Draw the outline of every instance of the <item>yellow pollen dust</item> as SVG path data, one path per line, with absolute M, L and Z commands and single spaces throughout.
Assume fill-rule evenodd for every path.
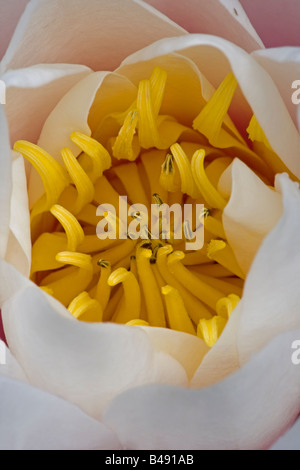
M 157 66 L 150 77 L 142 77 L 137 89 L 136 98 L 126 111 L 114 112 L 106 117 L 115 124 L 104 130 L 105 118 L 89 136 L 75 130 L 70 136 L 70 143 L 78 147 L 78 158 L 67 145 L 61 150 L 62 164 L 38 146 L 25 141 L 17 141 L 13 148 L 27 159 L 39 174 L 44 186 L 44 192 L 31 208 L 32 248 L 31 279 L 46 293 L 61 302 L 77 320 L 91 323 L 108 322 L 147 328 L 168 328 L 198 337 L 211 348 L 217 341 L 238 304 L 243 292 L 244 276 L 226 236 L 222 221 L 222 213 L 228 201 L 218 190 L 218 177 L 237 157 L 246 162 L 254 171 L 268 179 L 270 186 L 279 160 L 274 160 L 276 168 L 269 167 L 270 153 L 274 154 L 254 116 L 249 127 L 250 138 L 264 151 L 258 155 L 249 147 L 227 115 L 238 84 L 232 72 L 227 76 L 206 104 L 199 104 L 199 112 L 190 127 L 167 114 L 166 92 L 169 88 L 167 73 Z M 141 222 L 143 215 L 138 209 L 129 214 L 127 220 L 123 221 L 118 211 L 119 196 L 127 196 L 127 209 L 134 204 L 143 204 L 150 211 L 153 204 L 160 207 L 165 204 L 192 205 L 203 204 L 205 208 L 198 220 L 182 222 L 182 239 L 175 238 L 175 225 L 167 233 L 163 228 L 163 216 L 159 220 L 158 239 L 153 238 L 150 228 L 136 237 L 131 234 L 129 224 L 137 228 Z M 102 204 L 110 204 L 116 211 L 107 210 L 104 215 L 109 229 L 116 227 L 116 238 L 97 237 L 97 224 L 104 218 L 97 215 L 97 207 Z M 204 224 L 204 245 L 200 250 L 190 251 L 185 243 L 199 224 Z

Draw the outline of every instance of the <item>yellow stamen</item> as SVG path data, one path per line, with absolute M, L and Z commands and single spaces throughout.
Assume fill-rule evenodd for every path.
M 139 115 L 139 140 L 140 144 L 144 149 L 148 149 L 152 147 L 160 148 L 160 140 L 159 135 L 154 108 L 151 95 L 151 85 L 149 80 L 142 80 L 139 85 L 137 101 L 137 107 Z
M 170 286 L 166 286 L 162 288 L 162 294 L 164 295 L 166 304 L 168 317 L 168 321 L 170 328 L 175 330 L 180 331 L 194 335 L 196 334 L 193 325 L 187 312 L 182 298 L 177 290 Z
M 77 297 L 72 301 L 68 308 L 68 309 L 76 319 L 86 322 L 97 323 L 102 321 L 103 313 L 100 303 L 96 300 L 90 297 L 87 292 L 83 292 Z
M 164 96 L 167 79 L 167 72 L 159 67 L 155 67 L 150 78 L 151 92 L 153 103 L 153 112 L 156 117 L 159 115 L 160 110 Z
M 71 135 L 71 140 L 86 154 L 91 158 L 93 169 L 90 177 L 94 183 L 98 178 L 102 176 L 103 172 L 111 167 L 111 158 L 108 152 L 99 142 L 92 138 L 82 133 L 78 132 L 73 132 Z
M 224 293 L 210 286 L 204 282 L 196 276 L 181 263 L 185 256 L 183 252 L 176 251 L 168 256 L 168 265 L 170 270 L 176 279 L 188 290 L 200 300 L 214 310 L 216 310 L 216 305 L 219 300 L 224 297 Z
M 98 264 L 101 268 L 101 273 L 99 281 L 97 285 L 97 287 L 95 297 L 97 299 L 101 306 L 103 311 L 105 311 L 109 301 L 111 292 L 111 288 L 108 284 L 108 280 L 111 273 L 111 267 L 110 263 L 104 260 L 99 260 Z
M 136 256 L 139 280 L 142 288 L 145 300 L 147 310 L 147 314 L 148 320 L 151 326 L 164 327 L 166 326 L 164 311 L 161 295 L 153 272 L 151 268 L 150 259 L 152 255 L 152 251 L 144 248 L 139 248 L 137 251 L 137 258 Z
M 60 205 L 54 205 L 50 211 L 53 216 L 60 222 L 64 229 L 66 233 L 68 241 L 67 250 L 71 252 L 76 251 L 78 246 L 84 241 L 85 235 L 83 230 L 81 226 L 75 217 L 68 211 Z
M 195 183 L 192 171 L 191 164 L 187 156 L 180 145 L 176 143 L 176 144 L 172 145 L 171 148 L 172 155 L 173 155 L 179 170 L 181 182 L 181 192 L 189 195 L 196 200 L 201 194 Z
M 24 158 L 30 162 L 40 175 L 45 189 L 45 194 L 35 205 L 31 213 L 31 219 L 37 215 L 47 211 L 55 204 L 57 203 L 62 193 L 70 183 L 69 179 L 65 170 L 52 156 L 38 146 L 25 141 L 17 141 L 14 146 L 14 150 L 22 154 Z
M 76 215 L 83 209 L 85 205 L 92 202 L 94 197 L 95 191 L 94 186 L 92 182 L 83 169 L 77 160 L 74 156 L 70 149 L 66 148 L 61 151 L 62 157 L 65 165 L 76 188 L 78 193 L 77 199 L 71 211 Z
M 137 319 L 129 321 L 126 325 L 131 326 L 145 326 L 149 327 L 150 326 L 149 323 L 143 320 L 139 319 Z
M 199 321 L 197 333 L 198 337 L 204 340 L 208 347 L 213 347 L 216 342 L 219 338 L 223 331 L 225 327 L 227 322 L 224 318 L 219 316 L 216 316 L 209 320 L 204 319 Z
M 211 207 L 216 208 L 223 210 L 227 204 L 227 202 L 210 182 L 205 172 L 204 166 L 205 152 L 204 150 L 198 150 L 193 156 L 191 165 L 194 179 L 200 191 L 207 202 Z
M 123 285 L 125 299 L 124 306 L 116 317 L 115 319 L 116 323 L 127 323 L 132 320 L 140 318 L 141 303 L 141 299 L 140 288 L 136 278 L 133 273 L 130 272 L 123 268 L 119 268 L 111 274 L 108 280 L 108 285 L 112 287 L 122 283 Z
M 226 268 L 234 274 L 242 279 L 245 279 L 245 276 L 238 264 L 235 257 L 233 252 L 230 246 L 223 241 L 219 240 L 212 240 L 208 247 L 207 253 L 209 258 L 217 262 Z
M 180 283 L 174 277 L 169 270 L 167 258 L 168 256 L 173 250 L 171 246 L 166 246 L 159 249 L 157 255 L 157 266 L 162 277 L 167 285 L 169 285 L 177 290 L 181 296 L 184 302 L 187 311 L 190 317 L 196 325 L 201 318 L 211 318 L 211 314 L 209 310 L 193 295 Z
M 229 73 L 220 85 L 206 105 L 194 121 L 193 128 L 207 137 L 211 145 L 218 147 L 222 147 L 221 137 L 225 137 L 221 134 L 222 126 L 235 92 L 238 85 L 237 81 L 232 73 Z
M 137 160 L 140 151 L 140 147 L 133 146 L 134 140 L 134 135 L 135 135 L 138 122 L 138 114 L 136 110 L 129 112 L 127 116 L 115 142 L 112 149 L 114 157 L 119 160 L 124 159 L 131 161 Z
M 176 192 L 180 190 L 181 186 L 181 182 L 180 177 L 179 170 L 175 168 L 174 158 L 172 154 L 168 153 L 164 162 L 162 165 L 159 183 L 165 191 L 172 192 Z
M 52 290 L 56 299 L 66 306 L 77 296 L 89 286 L 93 276 L 93 269 L 90 256 L 84 254 L 69 252 L 58 253 L 55 260 L 63 265 L 69 265 L 79 268 L 76 270 L 71 272 L 63 277 L 48 284 L 47 282 L 47 278 L 43 281 L 42 285 Z
M 217 314 L 222 317 L 226 320 L 228 320 L 236 306 L 237 306 L 240 300 L 240 297 L 236 295 L 232 294 L 231 294 L 227 297 L 223 298 L 218 301 L 217 306 Z

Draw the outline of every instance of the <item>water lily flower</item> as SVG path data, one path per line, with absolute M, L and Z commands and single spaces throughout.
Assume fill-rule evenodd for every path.
M 0 232 L 0 303 L 7 346 L 0 342 L 5 364 L 0 366 L 1 405 L 0 448 L 61 449 L 267 449 L 296 421 L 300 411 L 300 373 L 292 358 L 292 345 L 300 336 L 298 273 L 300 256 L 296 241 L 300 233 L 300 139 L 297 107 L 291 103 L 291 84 L 299 67 L 299 48 L 266 50 L 238 2 L 211 1 L 195 3 L 190 18 L 200 17 L 198 34 L 188 34 L 184 28 L 140 0 L 52 0 L 31 0 L 26 8 L 1 64 L 1 78 L 7 85 L 7 104 L 0 107 L 0 206 L 2 221 Z M 159 206 L 175 204 L 206 207 L 193 225 L 182 220 L 181 239 L 175 238 L 175 225 L 163 231 L 163 216 L 158 221 L 158 238 L 149 228 L 136 238 L 129 227 L 140 228 L 142 214 L 138 207 L 123 219 L 118 208 L 119 196 L 127 196 L 128 205 Z M 103 211 L 108 233 L 114 226 L 122 237 L 97 237 L 97 207 L 108 204 L 117 209 Z M 186 243 L 199 225 L 204 226 L 203 248 L 189 252 Z M 181 3 L 176 1 L 173 14 L 179 17 Z

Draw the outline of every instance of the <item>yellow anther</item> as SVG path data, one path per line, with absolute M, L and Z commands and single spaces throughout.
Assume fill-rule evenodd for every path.
M 212 348 L 219 338 L 223 331 L 226 325 L 227 321 L 222 317 L 218 316 L 214 316 L 212 319 L 208 320 L 203 319 L 199 321 L 197 332 L 198 337 L 204 340 L 208 347 Z
M 220 140 L 220 134 L 222 138 L 222 126 L 235 92 L 238 85 L 237 81 L 232 73 L 229 73 L 220 85 L 211 98 L 194 121 L 193 125 L 194 129 L 198 131 L 208 138 L 210 144 L 216 147 L 221 147 L 222 143 Z
M 217 190 L 211 183 L 206 174 L 204 167 L 205 151 L 201 149 L 194 154 L 192 160 L 191 166 L 194 179 L 201 193 L 207 202 L 211 207 L 216 208 L 223 210 L 227 204 L 227 202 L 221 195 Z
M 70 149 L 66 148 L 61 151 L 62 157 L 65 165 L 74 184 L 77 190 L 78 194 L 77 199 L 72 210 L 75 215 L 79 213 L 86 205 L 93 201 L 95 190 L 94 186 L 92 182 L 83 169 L 73 154 Z
M 139 85 L 137 101 L 137 107 L 139 115 L 139 140 L 140 144 L 144 149 L 148 149 L 152 147 L 156 147 L 159 148 L 160 144 L 159 131 L 158 133 L 157 121 L 154 110 L 151 93 L 151 85 L 149 80 L 142 80 Z
M 171 151 L 176 163 L 179 170 L 181 182 L 181 192 L 187 194 L 196 199 L 202 195 L 197 187 L 194 179 L 190 162 L 187 156 L 179 144 L 175 144 L 171 146 Z
M 162 288 L 162 293 L 165 299 L 167 309 L 168 321 L 170 328 L 175 330 L 180 331 L 194 335 L 196 334 L 194 327 L 190 318 L 187 312 L 182 298 L 178 290 L 172 287 L 167 285 Z
M 70 183 L 69 179 L 65 170 L 52 156 L 38 146 L 25 141 L 17 141 L 14 146 L 14 150 L 22 154 L 24 158 L 30 162 L 40 175 L 45 189 L 45 194 L 35 205 L 30 216 L 33 217 L 39 214 L 47 211 L 55 204 L 56 204 L 64 190 Z
M 217 304 L 217 314 L 222 317 L 228 320 L 236 306 L 237 306 L 240 300 L 240 297 L 234 294 L 231 294 L 226 297 L 219 300 Z
M 138 114 L 136 110 L 129 112 L 125 120 L 123 125 L 120 130 L 115 142 L 113 146 L 113 154 L 116 159 L 125 159 L 130 161 L 134 161 L 139 155 L 140 148 L 139 147 L 136 149 L 133 144 L 134 144 L 134 135 L 135 135 L 138 122 Z
M 141 296 L 139 284 L 136 278 L 133 273 L 123 268 L 119 268 L 111 274 L 108 280 L 108 285 L 112 287 L 122 283 L 123 285 L 125 299 L 124 300 L 124 304 L 116 316 L 115 321 L 118 323 L 128 323 L 128 321 L 140 318 L 141 302 Z
M 78 132 L 73 132 L 71 135 L 71 139 L 83 152 L 89 156 L 92 161 L 93 169 L 91 179 L 95 181 L 102 176 L 103 172 L 111 167 L 111 158 L 108 152 L 99 142 L 92 138 L 82 133 Z
M 60 222 L 66 232 L 68 243 L 67 247 L 67 251 L 76 251 L 77 247 L 84 241 L 85 235 L 83 230 L 81 226 L 75 217 L 66 209 L 59 205 L 54 205 L 50 211 L 53 216 Z
M 175 168 L 174 158 L 172 154 L 168 153 L 164 162 L 161 168 L 160 181 L 159 179 L 160 184 L 164 189 L 165 191 L 172 192 L 176 192 L 180 190 L 181 186 L 181 181 L 180 177 L 179 170 Z
M 213 240 L 208 244 L 207 254 L 209 259 L 213 260 L 217 262 L 226 268 L 234 274 L 242 279 L 245 279 L 245 276 L 238 264 L 235 257 L 233 252 L 230 246 L 225 242 L 221 240 Z
M 72 301 L 68 308 L 71 314 L 77 319 L 81 321 L 94 323 L 102 321 L 103 316 L 103 312 L 100 303 L 96 300 L 91 298 L 87 292 L 83 292 Z

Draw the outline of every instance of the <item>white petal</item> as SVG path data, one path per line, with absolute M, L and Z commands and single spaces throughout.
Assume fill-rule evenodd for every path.
M 265 0 L 262 2 L 259 0 L 240 0 L 242 5 L 256 30 L 264 42 L 266 47 L 274 47 L 290 45 L 299 46 L 299 29 L 300 15 L 299 4 L 297 0 L 275 0 Z
M 298 419 L 292 427 L 291 429 L 290 429 L 281 437 L 276 442 L 271 448 L 270 450 L 278 451 L 279 450 L 300 450 L 300 419 Z
M 56 397 L 23 383 L 6 378 L 0 375 L 0 392 L 1 396 L 0 407 L 0 450 L 98 450 L 121 449 L 120 444 L 113 431 L 103 424 L 86 415 L 75 406 Z
M 6 253 L 8 241 L 9 233 L 10 209 L 10 202 L 12 187 L 11 151 L 10 147 L 8 129 L 4 106 L 0 104 L 0 212 L 1 216 L 0 233 L 0 257 L 4 258 Z
M 220 383 L 202 390 L 186 390 L 172 387 L 150 386 L 137 388 L 124 393 L 113 401 L 104 415 L 104 422 L 114 429 L 124 447 L 137 450 L 144 449 L 184 449 L 188 450 L 199 449 L 261 449 L 268 448 L 288 426 L 292 424 L 300 410 L 300 376 L 298 368 L 291 363 L 291 343 L 300 336 L 300 329 L 276 337 L 267 347 L 258 354 L 242 369 Z
M 231 41 L 249 52 L 256 49 L 263 47 L 261 40 L 253 28 L 239 1 L 237 0 L 211 0 L 208 2 L 205 0 L 189 0 L 188 9 L 185 3 L 180 0 L 145 0 L 150 4 L 162 12 L 191 33 L 202 33 L 215 35 Z
M 150 340 L 141 329 L 108 323 L 100 324 L 89 324 L 77 321 L 62 305 L 47 296 L 38 288 L 30 283 L 10 265 L 0 260 L 0 274 L 5 280 L 0 287 L 0 299 L 6 336 L 10 349 L 24 370 L 31 384 L 63 398 L 76 404 L 87 413 L 99 419 L 104 406 L 119 393 L 134 386 L 150 383 L 165 383 L 186 386 L 187 378 L 184 369 L 174 358 L 167 354 L 154 349 Z
M 274 83 L 269 75 L 256 61 L 253 57 L 233 44 L 215 36 L 201 35 L 191 35 L 183 37 L 161 40 L 126 59 L 121 66 L 123 75 L 138 62 L 151 60 L 157 57 L 177 52 L 193 60 L 198 68 L 216 88 L 229 72 L 233 71 L 240 86 L 236 93 L 231 106 L 231 116 L 238 129 L 244 133 L 254 112 L 271 146 L 291 171 L 300 178 L 300 162 L 299 158 L 300 148 L 300 136 L 284 103 Z
M 6 110 L 9 126 L 12 145 L 16 140 L 23 139 L 28 140 L 32 142 L 36 142 L 39 136 L 44 123 L 49 114 L 65 93 L 76 83 L 91 72 L 87 67 L 61 64 L 55 65 L 40 65 L 25 69 L 13 70 L 6 73 L 0 77 L 6 83 L 7 89 Z
M 240 160 L 236 159 L 221 177 L 218 187 L 222 188 L 224 180 L 230 180 L 230 198 L 228 203 L 223 212 L 223 223 L 227 239 L 233 250 L 237 260 L 245 275 L 247 274 L 250 268 L 257 251 L 266 235 L 272 230 L 282 215 L 282 199 L 281 195 L 270 188 L 251 170 Z
M 253 56 L 267 71 L 271 76 L 277 87 L 296 125 L 298 125 L 297 118 L 297 112 L 298 106 L 293 103 L 292 95 L 296 90 L 292 88 L 292 85 L 295 80 L 299 79 L 300 75 L 300 48 L 292 47 L 282 47 L 280 48 L 268 49 L 260 51 L 254 52 Z
M 165 328 L 156 328 L 143 328 L 144 331 L 150 339 L 154 347 L 158 351 L 162 351 L 175 358 L 184 368 L 189 379 L 191 379 L 199 365 L 209 350 L 204 341 L 197 337 L 192 335 Z
M 10 231 L 5 259 L 14 266 L 23 274 L 28 277 L 30 276 L 31 258 L 31 245 L 30 222 L 30 218 L 28 206 L 27 184 L 23 157 L 13 151 L 12 172 L 12 182 L 13 186 L 10 204 L 11 209 L 10 226 Z
M 3 60 L 3 66 L 6 70 L 29 66 L 41 63 L 78 63 L 87 65 L 96 70 L 113 70 L 126 56 L 147 45 L 161 38 L 182 35 L 185 31 L 165 17 L 138 0 L 78 0 L 65 0 L 62 4 L 61 0 L 33 0 L 29 4 L 18 26 L 11 43 Z
M 300 314 L 299 310 L 300 298 L 299 284 L 300 266 L 300 252 L 298 246 L 298 241 L 300 237 L 300 192 L 297 184 L 290 181 L 286 175 L 280 175 L 277 180 L 277 185 L 281 187 L 283 195 L 284 212 L 282 217 L 274 229 L 265 239 L 254 261 L 246 281 L 243 296 L 243 307 L 238 334 L 238 345 L 241 364 L 247 362 L 253 353 L 261 349 L 277 334 L 300 327 Z

